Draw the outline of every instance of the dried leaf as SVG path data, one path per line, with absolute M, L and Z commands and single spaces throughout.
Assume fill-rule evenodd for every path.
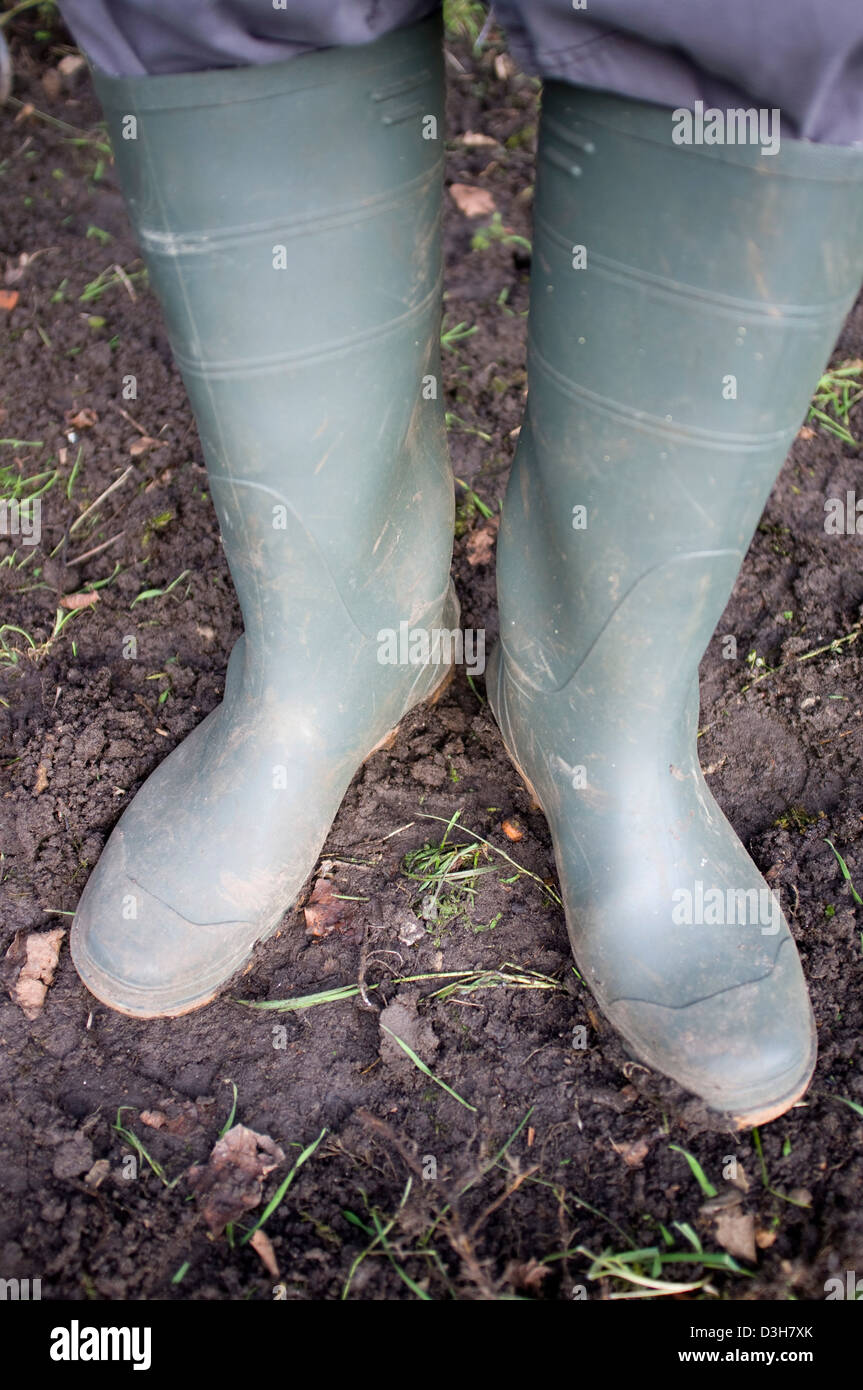
M 468 563 L 472 566 L 486 565 L 492 562 L 499 523 L 499 517 L 494 517 L 489 519 L 472 531 L 469 536 L 466 545 L 465 552 Z
M 58 963 L 60 946 L 65 933 L 65 929 L 57 928 L 44 933 L 32 933 L 23 940 L 16 936 L 7 953 L 7 959 L 15 961 L 23 956 L 23 961 L 16 981 L 11 991 L 11 997 L 21 1008 L 27 1018 L 33 1020 L 42 1012 L 48 988 L 52 984 Z
M 60 73 L 56 69 L 50 68 L 42 72 L 41 79 L 43 89 L 49 101 L 54 101 L 61 95 L 62 87 L 62 81 Z
M 633 1141 L 625 1141 L 618 1143 L 612 1140 L 612 1147 L 621 1156 L 628 1167 L 635 1168 L 640 1167 L 649 1152 L 651 1142 L 643 1137 Z
M 141 1122 L 151 1128 L 158 1130 L 164 1127 L 167 1121 L 165 1115 L 160 1111 L 154 1110 L 141 1111 L 139 1117 Z
M 344 931 L 351 925 L 351 921 L 356 911 L 356 905 L 335 896 L 332 884 L 321 875 L 315 882 L 310 896 L 303 910 L 304 912 L 306 934 L 317 939 L 322 939 L 338 931 Z
M 188 1172 L 189 1184 L 197 1194 L 202 1214 L 213 1236 L 221 1234 L 227 1224 L 235 1221 L 260 1203 L 264 1178 L 285 1159 L 283 1151 L 269 1136 L 258 1133 L 238 1123 L 217 1141 L 206 1165 L 194 1165 Z
M 90 428 L 98 422 L 99 417 L 95 410 L 88 408 L 83 408 L 75 413 L 67 412 L 66 417 L 66 424 L 77 429 L 85 429 Z
M 63 57 L 58 64 L 58 70 L 65 77 L 69 77 L 73 76 L 86 67 L 86 59 L 80 54 L 70 54 Z
M 80 610 L 91 606 L 98 601 L 99 595 L 97 591 L 84 591 L 62 596 L 59 601 L 61 607 L 71 610 Z
M 128 447 L 129 454 L 133 457 L 141 456 L 153 448 L 163 448 L 168 447 L 167 441 L 160 441 L 148 436 L 144 435 L 133 440 Z
M 755 1238 L 754 1218 L 752 1214 L 742 1212 L 739 1208 L 733 1208 L 717 1214 L 715 1218 L 716 1234 L 719 1243 L 730 1255 L 755 1263 L 757 1258 Z
M 84 1177 L 84 1181 L 87 1186 L 96 1190 L 110 1173 L 110 1160 L 103 1158 L 95 1161 Z
M 37 774 L 35 783 L 33 789 L 33 795 L 37 796 L 48 787 L 48 777 L 47 770 L 44 763 L 40 763 L 37 768 Z
M 505 1272 L 505 1278 L 513 1287 L 531 1291 L 537 1291 L 551 1271 L 549 1266 L 541 1264 L 532 1257 L 523 1262 L 510 1262 Z
M 11 311 L 16 307 L 19 299 L 19 292 L 16 290 L 0 290 L 0 310 Z
M 259 1256 L 268 1272 L 275 1279 L 280 1279 L 280 1272 L 272 1242 L 267 1234 L 260 1227 L 250 1239 L 249 1243 Z
M 455 183 L 450 186 L 449 191 L 454 201 L 461 212 L 468 217 L 488 216 L 495 211 L 495 203 L 492 194 L 487 190 L 460 183 Z

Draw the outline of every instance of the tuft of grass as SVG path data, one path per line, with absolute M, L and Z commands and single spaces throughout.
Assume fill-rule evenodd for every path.
M 692 1173 L 699 1185 L 703 1194 L 708 1198 L 714 1198 L 718 1195 L 717 1190 L 707 1178 L 698 1160 L 690 1152 L 675 1144 L 670 1144 L 669 1149 L 682 1155 L 686 1160 Z
M 92 281 L 87 284 L 79 297 L 79 303 L 89 303 L 97 301 L 105 292 L 121 284 L 129 292 L 134 293 L 132 286 L 135 281 L 147 281 L 147 270 L 128 272 L 118 265 L 111 265 L 104 270 Z
M 521 876 L 525 876 L 533 880 L 547 897 L 558 907 L 562 908 L 563 904 L 558 894 L 537 875 L 520 864 L 506 851 L 494 845 L 479 833 L 459 825 L 458 829 L 485 847 L 489 851 L 503 859 L 516 870 L 516 874 L 502 881 L 506 883 L 515 882 Z M 448 836 L 460 818 L 461 812 L 459 809 L 447 822 L 446 818 L 427 813 L 420 814 L 419 818 L 436 821 L 447 826 L 440 846 L 445 845 Z
M 443 0 L 443 15 L 445 34 L 452 39 L 467 39 L 476 51 L 481 49 L 481 39 L 486 30 L 486 7 L 478 0 Z
M 695 1265 L 707 1270 L 721 1270 L 753 1278 L 752 1272 L 744 1269 L 730 1254 L 704 1251 L 694 1231 L 683 1223 L 675 1223 L 696 1247 L 690 1252 L 653 1246 L 621 1252 L 606 1250 L 596 1256 L 584 1246 L 575 1247 L 575 1252 L 592 1261 L 586 1275 L 589 1280 L 612 1279 L 623 1285 L 623 1289 L 614 1289 L 608 1296 L 610 1300 L 645 1298 L 679 1295 L 698 1291 L 708 1284 L 708 1275 L 683 1282 L 669 1280 L 662 1276 L 668 1267 Z
M 238 1089 L 236 1084 L 233 1080 L 226 1078 L 226 1082 L 232 1087 L 233 1095 L 232 1103 L 230 1111 L 226 1120 L 219 1132 L 218 1137 L 221 1140 L 233 1126 L 236 1116 L 238 1096 Z
M 142 1142 L 135 1133 L 124 1126 L 121 1120 L 122 1113 L 133 1108 L 129 1106 L 120 1106 L 115 1121 L 112 1127 L 133 1150 L 139 1158 L 145 1161 L 154 1173 L 170 1191 L 181 1180 L 182 1173 L 172 1180 L 169 1180 L 162 1165 L 149 1154 Z
M 530 989 L 562 991 L 565 987 L 551 977 L 506 962 L 498 969 L 443 972 L 433 972 L 394 978 L 392 982 L 397 985 L 447 980 L 452 982 L 432 992 L 427 997 L 445 1002 L 456 995 L 472 993 L 479 989 L 496 988 Z M 262 1011 L 279 1012 L 300 1011 L 326 1004 L 344 1002 L 360 995 L 359 984 L 348 984 L 321 992 L 292 998 L 260 1001 L 240 1000 L 234 1001 L 246 1007 Z M 369 992 L 380 987 L 376 984 L 369 984 L 365 987 Z
M 381 1028 L 395 1041 L 421 1073 L 426 1076 L 463 1106 L 470 1111 L 476 1113 L 478 1108 L 468 1102 L 446 1083 L 434 1074 L 427 1065 L 405 1041 L 386 1025 L 381 1023 Z
M 0 466 L 0 499 L 29 502 L 49 491 L 57 480 L 58 474 L 57 469 L 50 469 L 25 477 L 8 466 Z
M 366 1193 L 360 1189 L 365 1205 L 373 1224 L 371 1227 L 353 1212 L 349 1210 L 342 1212 L 347 1222 L 363 1231 L 366 1235 L 371 1237 L 371 1243 L 353 1260 L 341 1294 L 342 1302 L 347 1299 L 355 1274 L 361 1263 L 380 1246 L 396 1269 L 403 1281 L 422 1301 L 429 1301 L 428 1296 L 406 1273 L 395 1257 L 387 1238 L 403 1211 L 410 1195 L 414 1179 L 409 1175 L 396 1212 L 384 1226 L 377 1208 L 370 1206 Z
M 863 1105 L 860 1104 L 845 1097 L 838 1096 L 834 1098 L 850 1108 L 856 1114 L 861 1118 L 863 1118 Z
M 317 1138 L 302 1151 L 290 1171 L 266 1206 L 263 1212 L 254 1225 L 243 1236 L 240 1243 L 245 1244 L 250 1240 L 257 1230 L 261 1228 L 281 1203 L 300 1169 L 313 1155 L 327 1133 L 326 1126 L 321 1131 Z
M 455 482 L 464 489 L 465 497 L 458 509 L 459 517 L 463 523 L 472 517 L 477 512 L 487 519 L 494 517 L 493 511 L 464 480 L 456 477 Z
M 863 900 L 858 893 L 854 885 L 850 872 L 844 859 L 833 843 L 829 838 L 825 838 L 825 842 L 831 849 L 837 861 L 843 877 L 849 885 L 854 902 L 858 905 L 863 906 Z
M 168 585 L 163 588 L 153 588 L 145 590 L 138 594 L 132 602 L 130 608 L 142 601 L 147 601 L 155 598 L 164 596 L 171 592 L 179 583 L 191 573 L 189 570 L 184 570 Z
M 463 918 L 469 927 L 476 929 L 470 916 L 480 877 L 499 873 L 498 865 L 489 862 L 490 856 L 486 847 L 477 841 L 448 845 L 447 838 L 452 825 L 452 821 L 439 844 L 427 844 L 406 854 L 403 861 L 403 874 L 418 885 L 413 900 L 419 907 L 425 923 L 443 927 Z
M 759 1129 L 755 1126 L 752 1130 L 753 1145 L 758 1158 L 761 1172 L 762 1184 L 771 1195 L 780 1200 L 802 1209 L 808 1209 L 809 1203 L 799 1201 L 780 1192 L 772 1186 L 770 1182 Z
M 477 229 L 471 240 L 471 250 L 481 252 L 487 250 L 496 243 L 506 246 L 517 246 L 528 254 L 532 254 L 532 245 L 530 240 L 509 230 L 503 223 L 501 215 L 497 210 L 492 216 L 490 223 Z
M 849 429 L 850 412 L 863 398 L 863 361 L 855 360 L 829 370 L 820 377 L 807 416 L 807 421 L 814 421 L 824 430 L 847 444 L 856 447 L 858 442 Z
M 451 411 L 445 411 L 445 421 L 447 429 L 457 429 L 465 433 L 471 434 L 482 439 L 485 443 L 491 443 L 493 439 L 491 435 L 466 421 L 461 417 Z
M 468 326 L 465 320 L 447 329 L 445 317 L 441 327 L 440 342 L 442 348 L 449 351 L 456 352 L 456 344 L 473 335 L 478 331 L 478 325 Z

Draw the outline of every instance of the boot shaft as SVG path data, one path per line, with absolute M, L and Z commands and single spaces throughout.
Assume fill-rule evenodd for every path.
M 446 458 L 439 361 L 443 86 L 439 24 L 433 19 L 361 48 L 328 50 L 270 66 L 140 79 L 97 78 L 127 205 L 167 322 L 170 340 L 195 412 L 229 562 L 244 614 L 249 653 L 266 651 L 288 635 L 298 653 L 310 646 L 310 609 L 331 611 L 346 640 L 374 640 L 378 631 L 440 608 L 451 556 L 452 482 Z
M 784 141 L 772 156 L 758 145 L 690 147 L 675 144 L 672 112 L 551 83 L 545 89 L 539 148 L 530 316 L 528 408 L 505 505 L 499 552 L 501 627 L 509 670 L 529 687 L 560 690 L 587 657 L 602 662 L 618 686 L 643 690 L 675 719 L 726 600 L 757 521 L 863 273 L 859 228 L 863 211 L 863 152 Z M 632 637 L 604 655 L 593 650 L 616 611 Z

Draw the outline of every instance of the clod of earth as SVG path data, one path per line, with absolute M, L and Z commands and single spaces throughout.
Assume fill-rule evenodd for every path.
M 60 945 L 65 934 L 65 929 L 57 928 L 45 933 L 32 933 L 26 937 L 17 934 L 6 955 L 6 961 L 13 965 L 21 963 L 17 978 L 10 992 L 12 998 L 20 1007 L 28 1019 L 33 1020 L 39 1016 L 43 1008 L 48 989 L 53 982 L 58 962 Z

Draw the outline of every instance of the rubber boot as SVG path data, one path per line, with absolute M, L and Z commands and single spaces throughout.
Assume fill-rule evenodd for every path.
M 553 83 L 545 87 L 539 148 L 530 316 L 528 405 L 504 506 L 498 557 L 501 642 L 488 664 L 488 696 L 510 752 L 549 820 L 574 956 L 601 1008 L 638 1058 L 673 1078 L 739 1127 L 764 1122 L 794 1104 L 809 1083 L 817 1052 L 813 1019 L 797 951 L 779 906 L 712 796 L 697 762 L 698 664 L 728 599 L 751 536 L 860 281 L 863 152 L 783 140 L 777 153 L 762 154 L 759 145 L 675 145 L 672 114 L 664 109 Z
M 458 611 L 449 583 L 454 503 L 441 403 L 429 382 L 439 380 L 443 88 L 440 31 L 434 18 L 362 47 L 328 49 L 269 66 L 131 79 L 95 78 L 114 146 L 119 177 L 197 421 L 225 550 L 243 613 L 244 635 L 231 654 L 223 701 L 155 771 L 125 811 L 83 892 L 72 929 L 72 959 L 89 990 L 114 1009 L 141 1016 L 175 1015 L 207 1002 L 276 927 L 310 873 L 351 777 L 410 707 L 433 694 L 445 675 L 432 634 L 457 627 Z M 380 637 L 404 622 L 432 636 L 410 647 L 422 665 L 384 665 Z

